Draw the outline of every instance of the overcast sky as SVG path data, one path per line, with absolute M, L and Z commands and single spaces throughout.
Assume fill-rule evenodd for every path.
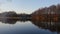
M 10 11 L 14 11 L 18 13 L 28 13 L 29 14 L 40 8 L 47 6 L 50 6 L 54 4 L 55 5 L 60 3 L 60 0 L 0 0 L 0 14 L 1 12 Z

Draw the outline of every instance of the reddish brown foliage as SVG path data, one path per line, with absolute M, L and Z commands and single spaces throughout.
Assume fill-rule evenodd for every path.
M 32 19 L 36 20 L 45 21 L 58 21 L 60 16 L 59 17 L 60 13 L 60 4 L 56 5 L 53 5 L 49 7 L 47 7 L 40 9 L 36 10 L 33 14 L 32 12 Z

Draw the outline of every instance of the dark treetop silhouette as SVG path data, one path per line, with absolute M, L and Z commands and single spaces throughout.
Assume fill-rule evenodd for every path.
M 18 21 L 25 21 L 23 22 L 27 21 L 31 21 L 32 23 L 40 28 L 45 29 L 47 29 L 53 32 L 58 31 L 56 32 L 60 32 L 60 4 L 56 5 L 57 6 L 53 5 L 49 7 L 47 7 L 40 9 L 37 10 L 31 14 L 17 14 L 13 11 L 8 12 L 0 13 L 0 20 L 2 23 L 15 24 L 17 20 Z
M 48 21 L 52 22 L 50 21 L 56 22 L 60 21 L 60 4 L 56 5 L 53 5 L 49 7 L 44 7 L 46 8 L 39 9 L 32 13 L 32 19 L 35 20 L 44 21 L 46 21 L 50 22 Z
M 10 19 L 14 19 L 23 20 L 31 20 L 29 19 L 34 20 L 44 21 L 47 22 L 45 21 L 51 22 L 51 21 L 55 22 L 59 22 L 60 20 L 60 4 L 56 5 L 53 5 L 49 7 L 42 8 L 37 10 L 31 14 L 17 14 L 13 11 L 8 12 L 0 13 L 0 20 L 5 20 L 6 18 Z

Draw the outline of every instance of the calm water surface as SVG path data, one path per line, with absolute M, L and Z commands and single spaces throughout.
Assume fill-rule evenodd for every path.
M 4 23 L 0 22 L 0 34 L 58 34 L 60 32 L 52 31 L 50 31 L 47 27 L 46 29 L 44 25 L 44 27 L 38 25 L 41 25 L 39 24 L 37 25 L 33 23 L 30 21 L 22 22 L 18 21 L 14 24 L 12 24 Z

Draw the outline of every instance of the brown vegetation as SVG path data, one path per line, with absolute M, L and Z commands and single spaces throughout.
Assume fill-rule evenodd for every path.
M 32 12 L 32 20 L 36 20 L 43 21 L 59 21 L 60 19 L 59 20 L 60 14 L 60 4 L 56 5 L 53 5 L 49 7 L 47 7 L 40 9 L 36 10 L 33 14 Z

